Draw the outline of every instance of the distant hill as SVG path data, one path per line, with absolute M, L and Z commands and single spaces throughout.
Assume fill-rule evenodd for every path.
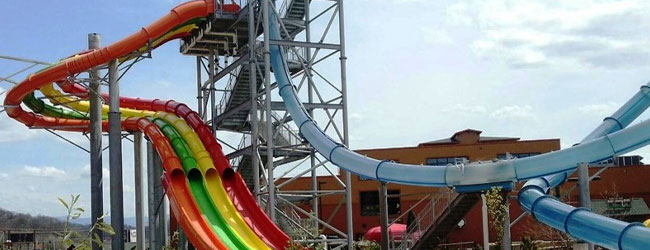
M 18 213 L 10 211 L 0 208 L 0 228 L 9 229 L 60 229 L 64 227 L 64 221 L 54 217 L 43 216 L 41 215 L 34 216 L 27 214 L 22 213 Z M 80 227 L 83 225 L 72 225 L 75 227 Z
M 65 216 L 52 217 L 40 215 L 32 216 L 34 215 L 13 212 L 0 208 L 0 229 L 60 229 L 64 228 Z M 76 228 L 81 228 L 88 227 L 91 223 L 90 217 L 75 219 L 71 221 L 71 227 Z M 135 228 L 136 224 L 136 217 L 125 217 L 125 225 L 127 228 Z M 103 220 L 109 223 L 112 218 L 108 217 Z M 148 221 L 145 217 L 144 221 L 146 226 Z

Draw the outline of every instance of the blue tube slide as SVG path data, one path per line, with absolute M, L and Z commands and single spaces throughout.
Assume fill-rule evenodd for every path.
M 351 151 L 341 144 L 336 142 L 319 129 L 307 112 L 299 99 L 290 77 L 283 49 L 280 45 L 270 45 L 271 64 L 279 89 L 279 93 L 302 136 L 322 155 L 335 165 L 358 175 L 383 181 L 410 185 L 462 187 L 479 187 L 486 189 L 493 185 L 501 185 L 505 183 L 530 179 L 560 173 L 564 176 L 576 168 L 577 164 L 582 162 L 593 163 L 640 148 L 650 143 L 650 120 L 625 129 L 621 126 L 619 131 L 606 125 L 599 129 L 613 133 L 600 136 L 572 148 L 521 159 L 504 160 L 495 162 L 462 164 L 442 166 L 424 166 L 403 164 L 369 158 Z M 650 245 L 650 230 L 601 216 L 554 201 L 549 197 L 544 195 L 545 191 L 539 185 L 547 179 L 537 178 L 521 192 L 520 199 L 526 199 L 521 204 L 530 204 L 527 208 L 542 222 L 582 239 L 601 245 L 621 249 L 643 249 Z M 274 13 L 270 13 L 270 40 L 281 40 Z M 619 120 L 605 123 L 619 123 L 627 118 L 634 116 L 632 111 L 629 115 L 620 115 Z M 606 223 L 606 227 L 599 224 Z
M 519 202 L 522 208 L 533 215 L 538 220 L 561 231 L 596 244 L 613 249 L 648 249 L 650 245 L 650 231 L 641 223 L 627 223 L 592 213 L 583 208 L 576 208 L 565 204 L 551 196 L 546 195 L 551 188 L 561 184 L 574 171 L 551 175 L 528 181 L 519 193 Z M 582 140 L 583 143 L 623 129 L 627 126 L 650 106 L 650 83 L 641 87 L 638 93 L 633 97 L 611 116 L 604 119 L 603 123 Z
M 349 150 L 343 145 L 336 142 L 330 138 L 319 128 L 308 114 L 299 99 L 289 76 L 283 50 L 279 45 L 271 45 L 271 61 L 280 94 L 288 111 L 297 125 L 302 136 L 309 141 L 316 150 L 334 164 L 358 175 L 386 182 L 414 185 L 433 186 L 448 186 L 452 187 L 477 185 L 491 183 L 500 183 L 526 180 L 551 174 L 565 172 L 572 170 L 581 162 L 593 163 L 637 149 L 650 143 L 650 133 L 645 132 L 650 128 L 650 120 L 644 122 L 631 127 L 590 141 L 571 148 L 536 156 L 521 159 L 503 160 L 495 162 L 485 162 L 439 166 L 427 166 L 403 164 L 369 158 Z M 274 40 L 280 40 L 279 32 L 276 24 L 271 20 L 270 38 Z

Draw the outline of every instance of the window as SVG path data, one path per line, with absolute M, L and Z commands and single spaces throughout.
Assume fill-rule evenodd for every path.
M 644 163 L 640 160 L 644 159 L 640 156 L 636 155 L 634 156 L 621 156 L 605 160 L 594 165 L 625 166 L 635 166 L 644 165 Z
M 380 210 L 379 201 L 379 191 L 360 191 L 361 216 L 375 216 L 379 215 Z M 388 215 L 396 215 L 401 213 L 400 198 L 399 196 L 400 192 L 399 190 L 387 190 L 387 194 L 390 196 L 387 199 Z
M 443 165 L 454 164 L 462 162 L 468 160 L 468 156 L 457 156 L 455 157 L 444 157 L 432 158 L 428 158 L 426 161 L 426 165 Z
M 514 158 L 524 158 L 532 156 L 538 155 L 541 153 L 539 152 L 531 152 L 529 153 L 510 153 L 510 155 Z M 507 155 L 507 153 L 500 153 L 502 154 L 498 154 L 497 157 L 498 159 L 505 160 Z
M 387 190 L 388 197 L 387 200 L 388 214 L 391 215 L 397 215 L 401 213 L 400 198 L 400 191 L 398 190 Z

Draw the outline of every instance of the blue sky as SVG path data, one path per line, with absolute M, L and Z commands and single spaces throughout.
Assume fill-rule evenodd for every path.
M 470 128 L 482 130 L 484 135 L 521 137 L 525 139 L 560 138 L 564 148 L 578 141 L 650 79 L 650 4 L 646 1 L 536 1 L 474 0 L 442 1 L 399 0 L 395 1 L 356 0 L 345 1 L 351 148 L 413 146 L 420 142 L 447 137 L 459 130 Z M 1 1 L 0 6 L 0 23 L 4 23 L 0 54 L 52 62 L 87 48 L 86 34 L 92 32 L 101 33 L 104 45 L 124 37 L 170 10 L 179 1 Z M 73 193 L 82 193 L 82 206 L 89 206 L 88 154 L 43 131 L 28 129 L 0 113 L 0 207 L 33 214 L 60 215 L 64 212 L 56 203 L 56 198 Z M 176 100 L 193 104 L 195 89 L 195 58 L 178 54 L 178 42 L 174 41 L 153 52 L 153 58 L 138 64 L 121 82 L 122 95 Z M 132 143 L 123 144 L 127 216 L 132 215 L 133 190 Z M 0 60 L 0 76 L 5 76 L 23 65 Z M 87 146 L 87 140 L 80 135 L 65 133 L 72 140 Z M 223 134 L 226 140 L 237 141 L 238 136 Z M 644 149 L 634 153 L 650 157 L 650 151 Z M 0 88 L 6 89 L 12 86 L 3 81 Z M 108 190 L 104 202 L 108 204 Z

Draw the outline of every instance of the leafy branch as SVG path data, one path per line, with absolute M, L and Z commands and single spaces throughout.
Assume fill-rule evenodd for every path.
M 68 201 L 61 198 L 58 198 L 59 203 L 65 207 L 67 211 L 67 214 L 64 226 L 64 231 L 61 235 L 65 249 L 90 250 L 92 247 L 92 243 L 103 245 L 103 242 L 97 231 L 100 231 L 112 236 L 115 232 L 111 225 L 102 220 L 107 216 L 104 215 L 97 219 L 88 231 L 83 233 L 70 227 L 70 223 L 72 220 L 80 218 L 85 211 L 84 209 L 78 206 L 80 195 L 70 195 L 70 200 Z

